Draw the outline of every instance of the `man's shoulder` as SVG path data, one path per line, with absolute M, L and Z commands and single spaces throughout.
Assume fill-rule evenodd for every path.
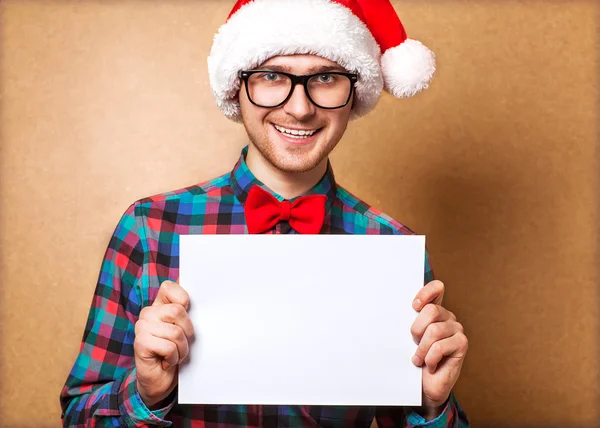
M 347 190 L 343 187 L 338 185 L 336 195 L 338 199 L 343 205 L 343 215 L 352 217 L 352 222 L 356 224 L 363 224 L 365 228 L 370 228 L 385 229 L 394 234 L 407 235 L 414 235 L 415 233 L 409 228 L 395 219 L 362 200 Z
M 168 204 L 194 203 L 207 198 L 216 197 L 218 198 L 231 193 L 229 187 L 230 173 L 226 173 L 218 177 L 199 183 L 169 191 L 142 198 L 134 204 L 141 207 L 150 208 L 157 206 L 164 206 Z

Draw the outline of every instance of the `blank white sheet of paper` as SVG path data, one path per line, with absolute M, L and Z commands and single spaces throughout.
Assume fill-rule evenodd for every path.
M 380 406 L 387 405 L 421 405 L 422 370 L 410 362 L 417 348 L 409 330 L 417 315 L 411 303 L 424 282 L 425 236 L 317 235 L 181 235 L 180 240 L 180 284 L 190 295 L 189 313 L 196 333 L 190 344 L 190 356 L 180 365 L 178 402 L 183 404 L 342 405 Z

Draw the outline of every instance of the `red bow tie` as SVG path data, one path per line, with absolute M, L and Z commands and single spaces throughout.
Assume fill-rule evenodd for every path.
M 286 200 L 280 202 L 272 195 L 258 186 L 254 185 L 250 190 L 245 205 L 245 215 L 247 227 L 250 234 L 257 234 L 262 233 L 271 229 L 280 221 L 287 220 L 293 229 L 302 234 L 318 234 L 322 227 L 325 214 L 325 202 L 327 198 L 325 195 L 312 195 L 300 197 L 293 204 Z

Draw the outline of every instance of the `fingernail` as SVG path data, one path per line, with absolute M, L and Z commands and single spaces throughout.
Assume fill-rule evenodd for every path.
M 432 374 L 435 372 L 436 368 L 437 367 L 430 367 L 432 366 L 428 367 L 429 372 Z
M 421 365 L 421 360 L 418 356 L 414 355 L 412 358 L 412 361 L 414 365 L 419 366 Z
M 420 299 L 415 299 L 413 302 L 413 307 L 416 309 L 420 308 L 421 304 L 421 303 Z

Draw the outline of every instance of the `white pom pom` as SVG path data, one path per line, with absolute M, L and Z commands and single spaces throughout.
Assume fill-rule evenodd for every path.
M 435 54 L 420 42 L 412 39 L 408 39 L 400 45 L 389 49 L 384 53 L 381 59 L 381 63 L 386 91 L 398 98 L 407 98 L 412 96 L 427 88 L 435 72 Z

